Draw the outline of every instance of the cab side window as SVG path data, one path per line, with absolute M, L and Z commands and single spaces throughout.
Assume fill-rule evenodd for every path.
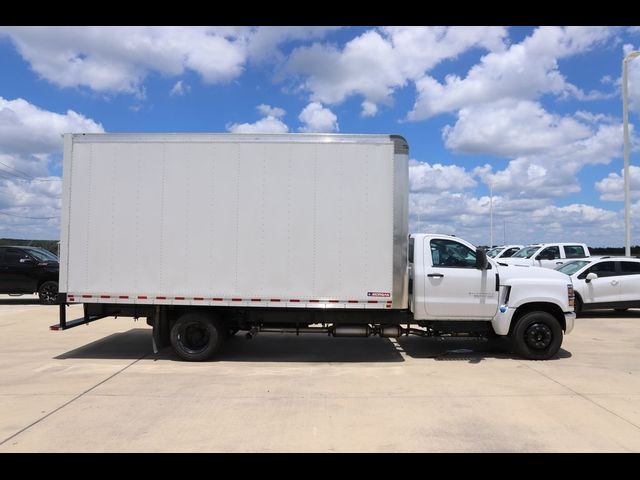
M 430 245 L 433 267 L 466 268 L 475 268 L 476 262 L 476 256 L 475 252 L 464 245 L 454 241 L 445 239 L 434 239 L 430 241 Z
M 565 252 L 566 258 L 581 258 L 585 257 L 584 247 L 576 245 L 571 245 L 573 246 L 564 246 L 564 250 Z
M 520 249 L 516 247 L 508 249 L 503 253 L 502 257 L 510 257 L 514 255 Z
M 548 259 L 552 260 L 555 259 L 560 258 L 560 254 L 559 247 L 557 246 L 551 246 L 542 250 L 542 251 L 538 256 L 542 259 Z

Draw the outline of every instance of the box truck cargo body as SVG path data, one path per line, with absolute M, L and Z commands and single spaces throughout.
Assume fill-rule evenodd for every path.
M 98 135 L 67 135 L 63 202 L 60 288 L 70 299 L 106 303 L 212 305 L 307 308 L 407 308 L 407 152 L 405 144 L 388 136 L 258 135 L 191 135 L 169 134 L 139 135 Z
M 442 278 L 433 259 L 434 245 L 448 248 L 444 236 L 415 236 L 409 247 L 408 216 L 408 145 L 404 138 L 394 135 L 264 134 L 65 134 L 64 147 L 60 263 L 60 323 L 52 328 L 62 330 L 107 316 L 145 317 L 152 327 L 155 347 L 171 344 L 182 358 L 199 361 L 212 355 L 224 337 L 243 329 L 249 339 L 261 331 L 322 332 L 337 336 L 469 334 L 509 334 L 512 317 L 524 316 L 525 295 L 514 295 L 513 286 L 499 280 L 498 266 L 471 245 L 452 236 L 452 252 L 457 252 L 468 271 L 448 271 L 447 280 L 427 286 L 423 277 Z M 549 272 L 553 303 L 548 312 L 567 333 L 568 295 L 565 277 Z M 64 306 L 75 303 L 84 304 L 84 318 L 67 323 Z M 508 288 L 512 301 L 511 312 L 497 309 Z M 412 322 L 423 329 L 410 328 Z

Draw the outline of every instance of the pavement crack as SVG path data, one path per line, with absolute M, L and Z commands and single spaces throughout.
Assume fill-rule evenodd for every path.
M 73 398 L 25 427 L 0 442 L 0 447 L 6 443 L 32 427 L 64 408 L 85 395 L 116 376 L 135 364 L 149 355 L 148 353 L 130 363 L 88 389 L 77 395 Z
M 640 426 L 634 423 L 611 410 L 593 400 L 585 395 L 580 393 L 568 386 L 544 373 L 536 369 L 525 363 L 521 363 L 526 367 L 543 376 L 548 379 L 565 388 L 581 398 L 604 410 L 627 423 L 640 430 Z

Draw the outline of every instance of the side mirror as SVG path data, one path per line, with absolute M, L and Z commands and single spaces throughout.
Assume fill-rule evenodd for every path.
M 598 275 L 595 273 L 592 272 L 586 275 L 585 281 L 586 283 L 590 283 L 590 281 L 598 278 Z
M 483 249 L 477 247 L 476 252 L 476 263 L 475 265 L 477 269 L 482 270 L 486 270 L 488 265 L 488 261 L 486 253 Z

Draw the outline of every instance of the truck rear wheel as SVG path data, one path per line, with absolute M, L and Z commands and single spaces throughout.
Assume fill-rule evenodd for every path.
M 172 346 L 178 355 L 183 359 L 189 361 L 202 361 L 208 359 L 214 355 L 218 350 L 226 333 L 225 329 L 221 322 L 204 314 L 195 312 L 185 314 L 178 318 L 171 329 L 170 338 Z
M 511 336 L 512 341 L 517 353 L 530 360 L 545 360 L 553 357 L 558 351 L 562 342 L 562 330 L 560 325 L 556 318 L 548 312 L 540 311 L 527 313 L 518 319 Z

